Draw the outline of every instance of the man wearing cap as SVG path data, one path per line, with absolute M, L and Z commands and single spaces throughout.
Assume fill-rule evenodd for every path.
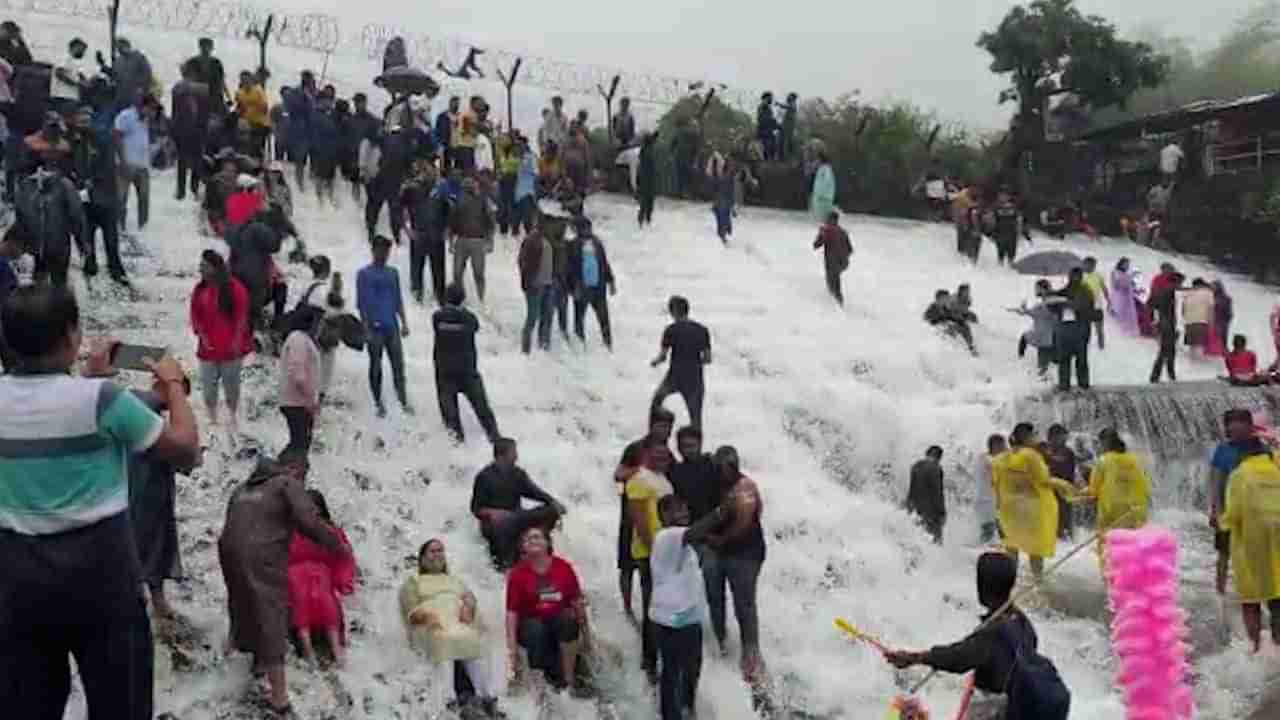
M 183 76 L 190 70 L 193 74 L 193 79 L 197 82 L 207 85 L 210 89 L 210 96 L 213 101 L 211 111 L 220 115 L 226 113 L 226 100 L 230 97 L 225 84 L 225 73 L 223 65 L 219 59 L 213 56 L 214 42 L 211 38 L 205 37 L 198 41 L 199 50 L 197 55 L 188 59 L 182 66 Z
M 126 229 L 127 223 L 128 196 L 130 185 L 136 190 L 138 202 L 138 230 L 144 229 L 149 219 L 150 173 L 150 133 L 149 124 L 156 114 L 156 101 L 148 95 L 139 93 L 136 97 L 135 104 L 121 111 L 114 121 L 114 136 L 120 152 L 120 182 L 119 193 L 120 225 L 122 230 Z
M 67 56 L 61 64 L 54 67 L 50 75 L 50 88 L 49 95 L 51 108 L 65 115 L 73 112 L 79 107 L 82 97 L 82 92 L 87 88 L 93 68 L 86 57 L 87 44 L 78 37 L 69 42 Z
M 81 247 L 84 257 L 84 274 L 91 277 L 97 272 L 96 249 L 96 234 L 101 229 L 110 277 L 117 283 L 125 286 L 129 284 L 119 251 L 118 171 L 117 154 L 110 131 L 105 128 L 95 128 L 92 123 L 92 110 L 85 105 L 71 115 L 70 134 L 73 164 L 82 186 L 81 195 L 84 199 L 85 229 Z
M 141 96 L 150 94 L 154 78 L 151 65 L 143 53 L 133 48 L 131 42 L 124 38 L 117 38 L 117 55 L 112 70 L 116 86 L 116 108 L 118 112 L 136 104 Z

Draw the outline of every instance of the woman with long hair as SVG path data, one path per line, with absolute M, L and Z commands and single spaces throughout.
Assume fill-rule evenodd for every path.
M 198 339 L 197 356 L 200 363 L 200 381 L 206 409 L 213 425 L 218 423 L 218 396 L 220 387 L 225 391 L 229 428 L 236 431 L 243 359 L 251 350 L 250 304 L 248 291 L 230 272 L 223 257 L 214 250 L 205 250 L 201 256 L 200 271 L 201 279 L 194 289 L 190 303 L 190 320 L 192 329 Z
M 289 444 L 286 448 L 310 452 L 314 424 L 320 408 L 319 398 L 322 380 L 322 359 L 316 338 L 324 312 L 315 306 L 305 305 L 289 315 L 288 333 L 281 352 L 281 367 L 279 404 L 289 429 Z

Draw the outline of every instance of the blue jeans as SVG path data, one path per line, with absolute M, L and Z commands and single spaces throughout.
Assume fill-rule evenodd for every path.
M 732 207 L 728 205 L 718 205 L 713 207 L 713 211 L 716 219 L 717 233 L 720 238 L 724 239 L 733 234 L 732 219 Z
M 703 547 L 700 553 L 706 593 L 713 632 L 720 646 L 724 646 L 726 638 L 726 582 L 732 594 L 734 611 L 741 633 L 741 647 L 744 654 L 757 652 L 759 645 L 759 627 L 756 600 L 756 590 L 762 562 L 746 553 L 724 553 L 710 547 Z
M 555 308 L 555 288 L 551 285 L 533 287 L 525 292 L 527 307 L 526 318 L 522 333 L 522 351 L 526 354 L 530 353 L 533 330 L 536 325 L 538 332 L 538 345 L 540 349 L 549 350 L 551 345 L 551 335 L 552 315 Z
M 373 397 L 377 406 L 382 408 L 382 358 L 384 350 L 388 354 L 392 370 L 392 378 L 397 397 L 403 407 L 408 405 L 402 341 L 399 329 L 395 327 L 369 331 L 367 341 L 367 349 L 369 357 L 369 381 Z

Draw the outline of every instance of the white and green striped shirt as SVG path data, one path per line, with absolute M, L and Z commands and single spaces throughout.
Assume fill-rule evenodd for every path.
M 146 451 L 159 439 L 165 422 L 133 394 L 108 381 L 75 377 L 64 374 L 0 376 L 0 528 L 26 535 L 49 535 L 85 527 L 125 511 L 128 506 L 128 454 Z

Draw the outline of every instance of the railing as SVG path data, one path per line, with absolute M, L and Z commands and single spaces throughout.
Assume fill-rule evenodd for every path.
M 1260 172 L 1267 163 L 1271 162 L 1273 158 L 1280 156 L 1280 139 L 1272 135 L 1261 135 L 1249 138 L 1207 146 L 1205 157 L 1206 175 L 1230 174 L 1246 172 Z
M 275 28 L 271 40 L 272 44 L 326 54 L 353 53 L 378 61 L 392 37 L 404 37 L 410 61 L 433 73 L 439 63 L 452 69 L 461 63 L 473 45 L 455 38 L 431 36 L 388 24 L 368 23 L 356 33 L 346 32 L 337 17 L 322 13 L 286 13 L 244 2 L 225 0 L 121 0 L 120 24 L 243 40 L 250 29 L 262 26 L 269 15 L 275 15 Z M 614 76 L 621 77 L 618 96 L 629 96 L 633 102 L 669 106 L 694 93 L 714 88 L 722 101 L 750 112 L 760 95 L 751 89 L 730 87 L 706 78 L 690 78 L 573 63 L 486 46 L 476 62 L 487 77 L 496 78 L 499 70 L 509 72 L 517 57 L 524 59 L 517 84 L 569 95 L 596 95 L 598 88 L 608 88 Z M 15 14 L 39 14 L 101 19 L 105 22 L 109 0 L 0 0 L 0 13 L 10 18 Z

